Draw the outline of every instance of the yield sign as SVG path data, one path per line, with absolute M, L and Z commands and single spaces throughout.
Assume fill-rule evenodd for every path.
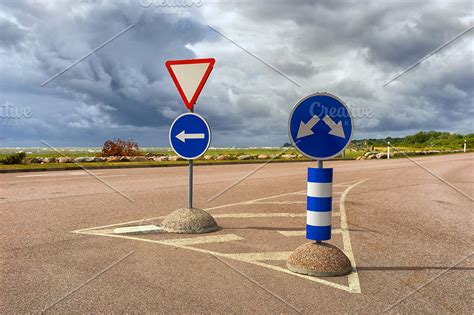
M 175 60 L 167 61 L 165 64 L 187 108 L 191 111 L 212 70 L 215 62 L 215 58 L 207 58 L 205 59 Z

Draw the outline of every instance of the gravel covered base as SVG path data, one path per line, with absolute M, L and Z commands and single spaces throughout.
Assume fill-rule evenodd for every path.
M 293 251 L 287 260 L 287 268 L 291 271 L 302 274 L 321 277 L 330 276 L 339 276 L 348 274 L 351 272 L 352 268 L 350 261 L 346 255 L 337 247 L 331 244 L 323 243 L 310 242 L 302 245 Z
M 166 232 L 175 233 L 191 234 L 198 233 L 206 233 L 218 230 L 219 228 L 216 222 L 212 216 L 204 210 L 195 208 L 181 208 L 169 214 L 167 218 L 165 218 L 161 224 L 161 228 Z

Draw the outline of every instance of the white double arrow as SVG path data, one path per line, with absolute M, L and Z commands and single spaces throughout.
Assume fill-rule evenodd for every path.
M 185 130 L 184 130 L 177 135 L 176 134 L 176 138 L 185 143 L 186 139 L 205 139 L 205 134 L 203 133 L 196 133 L 192 134 L 192 133 L 187 134 L 186 135 Z
M 297 139 L 315 134 L 311 129 L 319 122 L 320 118 L 315 114 L 306 124 L 301 120 L 297 135 Z M 322 120 L 332 129 L 329 132 L 330 135 L 333 135 L 338 137 L 345 138 L 345 134 L 342 125 L 342 121 L 335 123 L 330 116 L 326 115 Z

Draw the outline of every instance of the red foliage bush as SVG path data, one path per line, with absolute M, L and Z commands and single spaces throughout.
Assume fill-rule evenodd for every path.
M 139 149 L 138 143 L 131 141 L 127 141 L 120 139 L 115 139 L 113 140 L 109 140 L 105 142 L 102 149 L 101 156 L 141 156 L 142 154 Z

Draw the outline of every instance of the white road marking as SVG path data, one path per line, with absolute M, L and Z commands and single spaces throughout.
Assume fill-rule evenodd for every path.
M 79 233 L 89 235 L 93 235 L 118 238 L 132 240 L 140 241 L 148 243 L 160 244 L 193 251 L 212 255 L 221 257 L 232 258 L 228 256 L 232 254 L 226 254 L 189 246 L 184 246 L 176 243 L 174 244 L 169 244 L 162 241 L 130 236 L 112 234 L 100 233 L 96 233 L 89 231 L 85 231 L 83 232 L 77 232 Z M 240 260 L 238 255 L 236 256 L 236 260 L 245 262 L 270 269 L 282 272 L 292 276 L 303 278 L 307 280 L 322 284 L 335 288 L 340 289 L 352 293 L 356 293 L 358 292 L 351 291 L 349 287 L 335 283 L 315 277 L 298 274 L 292 272 L 285 268 L 275 266 L 258 261 L 254 260 L 244 260 L 249 257 L 243 256 Z
M 305 195 L 307 194 L 306 190 L 301 190 L 303 191 L 299 191 L 290 193 L 286 193 L 267 197 L 259 198 L 257 199 L 240 202 L 217 206 L 205 209 L 207 211 L 218 209 L 222 208 L 235 206 L 238 205 L 251 204 L 262 201 L 270 199 L 288 196 L 293 195 L 298 195 L 300 194 Z M 345 184 L 355 182 L 353 181 L 349 181 L 351 182 L 347 182 L 338 184 L 334 184 L 334 187 L 338 187 Z
M 295 231 L 276 231 L 279 233 L 287 237 L 300 236 L 305 236 L 306 234 L 306 230 L 299 230 Z
M 306 279 L 307 280 L 315 282 L 329 286 L 338 289 L 352 293 L 357 293 L 352 291 L 351 292 L 350 287 L 349 287 L 325 280 L 321 278 L 314 277 L 301 274 L 297 274 L 285 268 L 280 267 L 272 265 L 257 261 L 248 261 L 248 263 L 263 267 L 288 274 L 294 276 Z
M 237 205 L 250 204 L 256 201 L 259 201 L 274 198 L 292 195 L 296 195 L 301 194 L 306 195 L 306 190 L 302 190 L 304 191 L 299 191 L 291 193 L 288 193 L 262 198 L 241 202 L 218 206 L 204 209 L 204 210 L 208 211 Z M 74 233 L 79 233 L 85 231 L 104 228 L 117 226 L 136 223 L 165 218 L 167 216 L 160 216 L 158 217 L 154 217 L 146 219 L 137 220 L 107 225 L 94 227 L 72 231 Z M 356 181 L 352 181 L 336 184 L 334 184 L 334 187 L 343 186 L 355 182 Z M 302 216 L 306 216 L 305 212 Z
M 258 218 L 277 217 L 305 217 L 307 213 L 239 213 L 237 214 L 233 213 L 235 214 L 217 214 L 212 216 L 215 218 Z
M 303 191 L 297 191 L 299 192 L 286 193 L 268 197 L 260 198 L 248 201 L 240 202 L 224 205 L 213 207 L 205 209 L 207 211 L 223 208 L 228 207 L 239 205 L 247 204 L 251 204 L 255 202 L 260 201 L 266 200 L 274 198 L 287 196 L 302 192 Z
M 282 252 L 265 252 L 247 253 L 225 254 L 225 257 L 238 260 L 250 262 L 251 261 L 277 260 L 286 260 L 291 253 L 291 251 L 286 251 Z
M 201 236 L 190 238 L 173 239 L 167 240 L 162 240 L 161 243 L 166 245 L 177 246 L 185 246 L 201 244 L 223 242 L 236 241 L 245 240 L 241 237 L 233 234 L 226 234 L 224 235 L 219 235 Z
M 334 183 L 335 188 L 337 186 L 344 187 L 348 187 L 352 185 L 352 184 L 360 181 L 361 180 L 357 179 L 355 180 L 354 180 L 346 182 L 335 184 Z M 364 181 L 367 180 L 366 178 Z
M 367 179 L 358 182 L 352 185 L 345 190 L 341 197 L 339 206 L 340 210 L 341 224 L 342 235 L 345 255 L 347 255 L 353 267 L 353 272 L 348 275 L 348 279 L 350 291 L 356 293 L 361 293 L 361 289 L 355 260 L 351 244 L 347 221 L 345 209 L 345 200 L 349 191 L 358 185 L 363 183 L 369 179 Z
M 212 216 L 215 218 L 259 218 L 282 217 L 291 217 L 289 218 L 298 217 L 306 217 L 306 212 L 302 213 L 234 213 L 216 214 Z M 160 216 L 151 218 L 118 223 L 82 229 L 72 231 L 72 233 L 81 233 L 93 230 L 97 232 L 106 233 L 111 232 L 105 228 L 108 228 L 118 226 L 129 225 L 131 224 L 142 223 L 153 220 L 157 220 L 166 218 L 166 216 Z M 332 212 L 332 216 L 340 216 L 340 212 Z
M 283 205 L 300 204 L 306 204 L 306 201 L 271 201 L 267 202 L 254 202 L 251 204 L 257 204 L 261 205 L 270 204 Z
M 143 233 L 148 232 L 159 231 L 162 229 L 158 226 L 154 225 L 141 225 L 139 226 L 129 226 L 125 227 L 115 228 L 112 233 L 118 234 L 135 233 Z
M 291 217 L 289 218 L 298 217 L 306 217 L 306 212 L 302 213 L 234 213 L 216 214 L 212 216 L 215 218 L 259 218 L 282 217 Z M 161 216 L 145 219 L 131 221 L 100 226 L 83 229 L 75 230 L 71 233 L 80 233 L 92 230 L 108 231 L 103 229 L 118 226 L 129 225 L 131 224 L 142 223 L 153 220 L 157 220 L 166 218 L 166 216 Z M 336 217 L 341 215 L 339 212 L 332 212 L 332 215 Z
M 226 254 L 189 246 L 195 244 L 219 242 L 244 240 L 240 237 L 232 234 L 226 236 L 215 235 L 212 239 L 208 236 L 185 239 L 161 240 L 155 240 L 131 236 L 112 234 L 96 230 L 103 228 L 148 221 L 167 217 L 163 216 L 121 223 L 72 231 L 72 233 L 76 233 L 120 238 L 158 244 L 180 248 L 222 257 L 230 258 L 274 270 L 339 289 L 352 293 L 361 293 L 360 284 L 355 261 L 352 249 L 345 210 L 344 202 L 349 191 L 356 186 L 368 180 L 364 179 L 349 186 L 342 195 L 339 203 L 340 207 L 340 212 L 333 213 L 333 216 L 340 216 L 341 220 L 341 229 L 334 229 L 334 233 L 341 233 L 343 241 L 344 251 L 352 263 L 353 268 L 353 272 L 348 275 L 348 282 L 349 286 L 345 286 L 315 277 L 294 273 L 285 268 L 268 264 L 259 260 L 285 260 L 289 252 L 240 253 Z M 237 214 L 217 214 L 213 216 L 216 218 L 247 218 L 270 217 L 304 217 L 307 213 L 241 213 Z M 253 202 L 302 193 L 302 191 L 267 197 L 243 202 L 230 204 L 206 209 L 209 210 L 245 204 L 250 204 Z M 209 238 L 205 241 L 199 240 L 190 244 L 191 240 L 195 240 L 201 238 Z M 305 231 L 295 231 L 300 233 Z
M 305 217 L 307 213 L 232 213 L 228 214 L 216 214 L 212 216 L 215 218 L 254 218 L 277 217 Z M 72 233 L 81 233 L 92 230 L 104 230 L 102 229 L 118 226 L 129 225 L 131 224 L 142 223 L 153 220 L 157 220 L 166 218 L 168 216 L 164 215 L 166 216 L 162 216 L 144 219 L 125 222 L 106 225 L 76 230 L 72 231 Z
M 289 193 L 282 194 L 251 200 L 240 202 L 217 206 L 205 209 L 204 210 L 208 211 L 223 208 L 230 207 L 238 205 L 242 205 L 255 203 L 257 202 L 275 198 L 288 196 L 291 195 L 306 195 L 307 191 L 305 190 L 301 190 L 303 191 L 300 191 Z M 334 184 L 334 187 L 345 187 L 343 186 L 354 182 L 357 181 L 356 179 L 355 181 L 351 181 L 337 184 Z
M 81 233 L 92 230 L 102 230 L 102 229 L 111 227 L 127 225 L 138 223 L 141 223 L 152 220 L 161 219 L 165 218 L 167 216 L 158 216 L 160 217 L 156 217 L 145 219 L 137 220 L 125 222 L 112 224 L 101 226 L 94 227 L 83 229 L 75 230 L 71 232 L 73 233 Z

